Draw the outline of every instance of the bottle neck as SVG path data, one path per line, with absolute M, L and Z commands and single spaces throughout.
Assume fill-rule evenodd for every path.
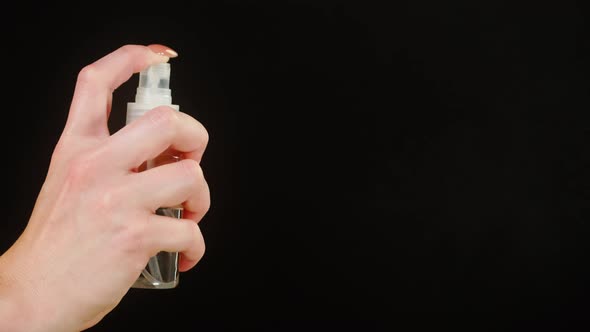
M 159 88 L 148 88 L 138 87 L 136 92 L 135 101 L 138 104 L 151 105 L 155 105 L 172 104 L 171 89 Z

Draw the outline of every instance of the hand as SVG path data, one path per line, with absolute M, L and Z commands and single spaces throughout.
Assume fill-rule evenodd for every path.
M 190 116 L 167 107 L 157 107 L 111 136 L 107 126 L 113 90 L 129 79 L 132 75 L 155 63 L 168 61 L 168 57 L 156 53 L 144 46 L 128 45 L 117 50 L 83 69 L 79 75 L 65 128 L 53 153 L 48 173 L 26 229 L 16 242 L 0 259 L 0 326 L 0 330 L 45 331 L 78 331 L 94 325 L 116 306 L 143 270 L 150 257 L 163 250 L 181 252 L 180 270 L 185 271 L 193 267 L 204 254 L 204 242 L 197 223 L 208 210 L 210 203 L 209 191 L 199 164 L 208 140 L 208 134 L 202 125 Z M 170 147 L 184 154 L 185 160 L 140 172 L 134 171 L 145 161 L 155 157 Z M 183 203 L 185 221 L 154 215 L 159 206 L 172 206 Z

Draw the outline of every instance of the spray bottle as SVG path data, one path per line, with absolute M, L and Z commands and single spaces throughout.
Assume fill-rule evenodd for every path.
M 151 66 L 140 72 L 139 79 L 139 83 L 136 91 L 135 102 L 129 102 L 127 105 L 127 113 L 126 124 L 130 123 L 152 109 L 159 106 L 166 105 L 178 111 L 180 106 L 172 104 L 171 91 L 169 87 L 170 75 L 170 63 L 159 63 Z M 149 259 L 148 263 L 132 287 L 136 288 L 159 289 L 173 288 L 177 286 L 179 274 L 178 266 L 179 256 L 178 252 L 160 252 Z M 176 151 L 170 149 L 153 159 L 147 161 L 139 167 L 138 171 L 142 171 L 165 164 L 176 162 L 182 160 L 182 154 Z M 171 207 L 164 207 L 157 209 L 156 214 L 182 219 L 183 215 L 183 207 L 180 205 Z

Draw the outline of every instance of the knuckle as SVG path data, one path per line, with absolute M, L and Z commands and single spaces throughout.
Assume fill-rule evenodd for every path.
M 199 142 L 204 146 L 208 144 L 210 137 L 209 133 L 203 124 L 193 117 L 188 114 L 184 113 L 181 113 L 184 118 L 183 120 L 188 120 L 187 122 L 191 124 L 192 128 L 191 129 L 196 133 L 195 138 Z
M 181 166 L 181 167 L 190 181 L 194 184 L 198 183 L 199 180 L 203 178 L 203 173 L 199 163 L 192 159 L 185 159 L 180 162 Z
M 145 229 L 139 225 L 141 224 L 137 224 L 132 226 L 123 227 L 119 233 L 119 236 L 116 237 L 117 241 L 116 245 L 120 248 L 126 253 L 133 253 L 137 254 L 145 252 L 144 248 L 145 242 L 144 237 Z
M 200 214 L 205 215 L 209 210 L 211 206 L 211 198 L 209 190 L 209 188 L 206 182 L 205 183 L 205 188 L 204 192 L 200 195 L 198 202 L 198 210 L 202 213 Z
M 128 44 L 120 47 L 119 50 L 122 54 L 131 55 L 135 52 L 136 48 L 135 46 Z
M 115 52 L 117 57 L 122 58 L 131 63 L 135 63 L 134 67 L 134 71 L 138 71 L 144 68 L 144 63 L 136 61 L 141 58 L 139 56 L 141 48 L 137 45 L 128 44 L 123 46 L 122 46 Z
M 211 207 L 211 199 L 208 187 L 205 182 L 206 189 L 203 190 L 201 187 L 204 184 L 200 184 L 198 189 L 195 189 L 194 193 L 191 197 L 188 202 L 188 209 L 194 212 L 193 218 L 197 221 L 201 220 L 210 209 Z
M 191 238 L 196 248 L 196 257 L 192 257 L 193 260 L 198 261 L 204 256 L 206 245 L 205 247 L 205 242 L 199 227 L 195 222 L 190 221 L 186 221 L 190 229 Z
M 98 210 L 104 215 L 112 215 L 115 210 L 118 209 L 124 200 L 124 196 L 119 189 L 110 188 L 110 189 L 103 191 L 99 196 L 96 204 Z
M 147 53 L 151 54 L 152 52 L 148 50 L 146 46 L 134 44 L 128 44 L 120 47 L 115 53 L 117 57 L 125 58 L 128 62 L 132 63 L 133 69 L 135 72 L 139 72 L 149 65 L 147 57 L 145 55 L 147 49 Z
M 204 196 L 199 198 L 198 203 L 196 209 L 198 212 L 201 218 L 208 212 L 211 206 L 211 202 L 209 194 Z
M 201 204 L 203 204 L 202 208 L 203 214 L 206 214 L 209 210 L 211 206 L 211 201 L 209 193 L 207 193 L 202 199 L 203 203 Z
M 78 77 L 77 79 L 79 83 L 86 84 L 93 82 L 97 79 L 99 75 L 98 71 L 95 66 L 95 65 L 91 64 L 86 66 L 79 72 Z
M 206 249 L 206 247 L 204 239 L 200 231 L 197 226 L 196 229 L 196 234 L 198 241 L 198 249 L 199 247 L 198 254 L 198 260 L 199 260 L 204 256 Z
M 175 121 L 177 116 L 176 111 L 169 107 L 161 106 L 162 107 L 157 107 L 152 110 L 149 114 L 149 119 L 156 125 L 160 127 L 165 130 L 167 129 L 170 131 L 175 127 Z
M 204 126 L 204 125 L 199 122 L 197 122 L 200 128 L 199 129 L 200 139 L 203 144 L 203 145 L 207 145 L 209 141 L 209 134 L 207 130 Z

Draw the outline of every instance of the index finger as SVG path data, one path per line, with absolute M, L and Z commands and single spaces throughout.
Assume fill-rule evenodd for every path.
M 82 69 L 79 73 L 71 106 L 65 130 L 68 134 L 83 135 L 108 135 L 108 129 L 107 125 L 109 104 L 112 92 L 131 77 L 135 73 L 139 72 L 151 65 L 168 61 L 170 53 L 158 52 L 156 48 L 140 45 L 125 45 Z

